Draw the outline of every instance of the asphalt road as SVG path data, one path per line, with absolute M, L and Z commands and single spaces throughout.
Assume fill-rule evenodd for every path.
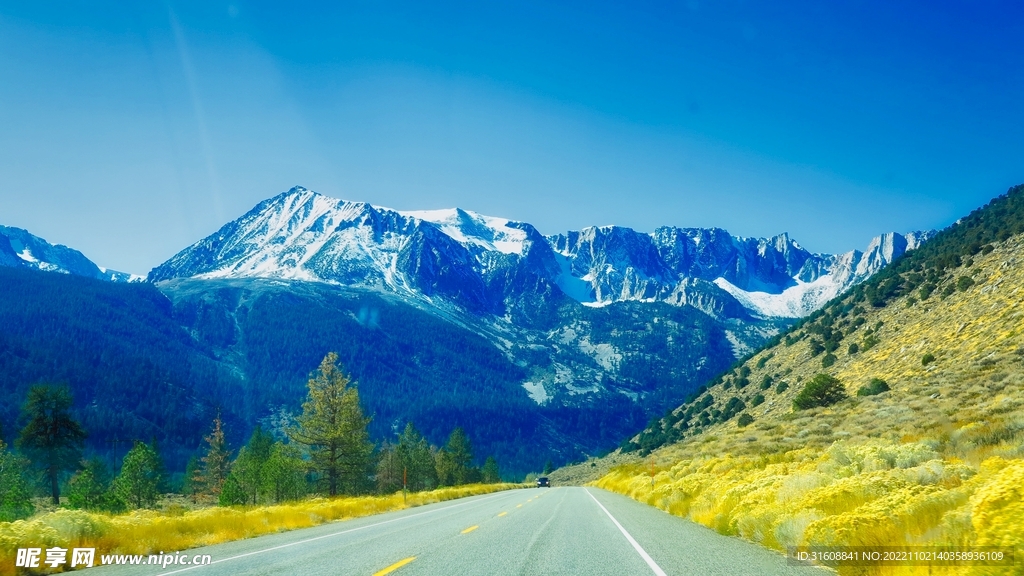
M 705 528 L 626 498 L 597 488 L 559 487 L 508 491 L 192 550 L 188 554 L 210 554 L 214 563 L 199 567 L 107 566 L 87 569 L 87 576 L 118 575 L 181 574 L 191 576 L 236 575 L 446 575 L 627 575 L 678 574 L 711 575 L 826 574 L 822 569 L 788 566 L 783 556 L 737 539 L 725 537 Z

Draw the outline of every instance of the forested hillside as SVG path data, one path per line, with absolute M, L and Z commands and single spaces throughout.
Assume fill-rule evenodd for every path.
M 308 376 L 328 351 L 338 351 L 341 365 L 357 380 L 374 441 L 392 440 L 412 421 L 433 445 L 442 445 L 454 427 L 464 427 L 475 447 L 479 466 L 488 455 L 496 457 L 507 475 L 521 475 L 542 468 L 547 461 L 561 462 L 614 447 L 621 437 L 639 428 L 649 415 L 623 394 L 609 394 L 605 401 L 580 405 L 538 405 L 522 386 L 531 369 L 508 358 L 488 340 L 456 323 L 379 294 L 311 284 L 251 281 L 189 282 L 165 289 L 173 301 L 151 284 L 121 284 L 25 269 L 0 268 L 0 423 L 8 445 L 22 425 L 17 418 L 31 384 L 69 384 L 75 400 L 73 412 L 87 433 L 87 453 L 102 455 L 114 468 L 136 440 L 155 441 L 170 472 L 182 472 L 189 457 L 195 454 L 217 411 L 221 410 L 230 447 L 237 450 L 259 422 L 271 430 L 282 425 L 281 414 L 298 412 Z M 622 367 L 627 374 L 660 373 L 650 401 L 664 407 L 688 381 L 662 356 L 637 355 Z M 630 325 L 636 322 L 627 306 L 583 312 L 585 321 L 604 334 L 618 329 L 625 348 L 646 346 L 658 334 L 638 325 L 639 338 Z M 707 319 L 698 312 L 672 307 L 666 318 L 694 328 L 694 338 L 708 339 Z
M 598 483 L 715 528 L 775 548 L 796 545 L 992 545 L 1021 547 L 1024 485 L 1024 267 L 1024 187 L 1016 187 L 944 231 L 867 282 L 847 292 L 699 391 L 688 403 L 668 413 L 622 447 L 648 456 L 644 465 L 619 466 Z
M 265 201 L 152 271 L 147 286 L 115 287 L 56 275 L 2 273 L 13 279 L 2 287 L 5 327 L 0 344 L 0 375 L 5 396 L 0 411 L 8 437 L 22 425 L 14 421 L 29 385 L 67 382 L 89 435 L 88 448 L 115 463 L 135 440 L 156 440 L 171 470 L 180 472 L 218 409 L 222 413 L 230 446 L 238 446 L 259 424 L 278 435 L 297 409 L 309 373 L 328 352 L 337 352 L 342 366 L 358 383 L 374 440 L 391 442 L 410 421 L 436 446 L 461 426 L 478 449 L 477 457 L 495 456 L 512 477 L 608 451 L 752 349 L 842 288 L 866 279 L 905 251 L 916 249 L 932 233 L 882 234 L 861 251 L 836 255 L 808 253 L 785 234 L 770 238 L 738 238 L 722 230 L 660 228 L 652 235 L 620 227 L 592 227 L 563 236 L 544 237 L 529 224 L 457 210 L 400 213 L 389 209 L 334 199 L 297 187 Z M 69 272 L 78 268 L 57 265 L 78 253 L 8 228 L 11 247 L 0 266 Z M 673 432 L 646 434 L 643 445 L 665 441 Z
M 117 460 L 132 447 L 132 440 L 156 441 L 172 469 L 183 469 L 185 461 L 199 443 L 217 408 L 222 408 L 237 441 L 245 437 L 244 423 L 233 406 L 243 381 L 207 354 L 174 320 L 170 301 L 152 285 L 112 283 L 83 277 L 19 268 L 0 267 L 0 417 L 8 443 L 20 427 L 17 418 L 29 386 L 40 383 L 67 384 L 73 389 L 76 414 L 89 436 L 89 446 Z
M 218 357 L 239 367 L 249 384 L 235 401 L 254 423 L 282 409 L 296 411 L 309 371 L 327 351 L 337 351 L 342 365 L 356 378 L 374 438 L 393 440 L 410 421 L 434 444 L 441 445 L 455 426 L 466 429 L 481 459 L 493 454 L 507 471 L 519 474 L 540 469 L 547 460 L 565 461 L 585 451 L 592 453 L 611 449 L 623 435 L 643 425 L 646 414 L 623 394 L 608 395 L 607 401 L 574 406 L 537 404 L 522 386 L 533 367 L 514 362 L 475 330 L 380 293 L 309 283 L 254 280 L 184 280 L 160 286 L 173 300 L 177 320 Z M 679 317 L 696 323 L 704 315 L 676 309 Z M 671 397 L 671 386 L 654 397 L 664 405 Z M 662 369 L 663 378 L 673 378 L 671 370 Z M 606 311 L 595 316 L 609 317 Z M 600 322 L 601 329 L 612 329 Z

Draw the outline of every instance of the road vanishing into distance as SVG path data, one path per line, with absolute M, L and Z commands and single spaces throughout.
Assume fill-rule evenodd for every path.
M 87 569 L 87 576 L 118 575 L 181 574 L 190 576 L 237 575 L 361 575 L 365 576 L 464 575 L 706 575 L 827 574 L 823 569 L 788 565 L 784 556 L 734 538 L 724 537 L 706 528 L 621 496 L 596 488 L 556 487 L 514 490 L 467 498 L 192 550 L 188 554 L 210 554 L 214 563 L 204 566 L 106 566 Z

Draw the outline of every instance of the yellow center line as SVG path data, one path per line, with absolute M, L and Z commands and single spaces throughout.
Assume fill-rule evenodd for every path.
M 393 564 L 384 569 L 373 574 L 373 576 L 383 576 L 392 572 L 410 563 L 416 559 L 416 557 L 409 557 Z
M 501 517 L 507 515 L 507 512 L 504 511 L 500 513 L 499 512 L 498 517 Z
M 520 508 L 524 505 L 520 504 L 519 504 L 515 507 Z
M 466 534 L 475 530 L 479 527 L 477 524 L 466 529 L 461 532 L 462 534 Z

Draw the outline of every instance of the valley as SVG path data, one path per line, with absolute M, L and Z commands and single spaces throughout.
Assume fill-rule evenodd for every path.
M 883 234 L 866 248 L 837 256 L 810 254 L 784 234 L 770 239 L 739 239 L 722 230 L 661 228 L 651 235 L 612 225 L 545 237 L 530 225 L 460 210 L 404 212 L 334 199 L 297 187 L 272 198 L 155 268 L 141 285 L 130 274 L 106 278 L 80 253 L 65 247 L 55 248 L 26 232 L 6 229 L 15 268 L 32 268 L 48 274 L 20 274 L 24 286 L 8 285 L 6 313 L 13 329 L 3 335 L 6 348 L 22 351 L 0 365 L 13 394 L 0 410 L 7 422 L 15 419 L 19 394 L 30 384 L 49 380 L 71 382 L 82 409 L 96 412 L 102 397 L 77 369 L 55 367 L 32 350 L 64 346 L 68 358 L 90 359 L 92 382 L 131 375 L 138 391 L 154 390 L 161 380 L 173 381 L 195 418 L 208 418 L 222 410 L 231 442 L 238 446 L 258 422 L 270 430 L 296 408 L 309 373 L 326 353 L 334 350 L 359 384 L 375 439 L 393 438 L 410 421 L 438 446 L 455 426 L 465 428 L 481 456 L 494 455 L 511 477 L 608 452 L 635 431 L 838 292 L 864 280 L 932 234 Z M 113 466 L 135 437 L 160 439 L 172 469 L 181 470 L 199 441 L 201 426 L 131 425 L 120 419 L 98 418 L 91 429 L 90 449 L 106 454 Z M 104 411 L 139 414 L 139 401 L 114 393 Z M 48 311 L 38 295 L 51 290 L 68 294 L 68 308 Z M 96 349 L 75 344 L 87 341 L 60 327 L 66 324 L 101 333 Z M 161 342 L 127 335 L 151 330 L 154 320 L 173 337 Z M 158 320 L 132 310 L 136 296 L 153 303 Z M 161 410 L 181 411 L 180 401 L 166 396 Z M 154 373 L 120 367 L 123 363 L 152 365 Z M 40 315 L 55 315 L 57 324 L 39 323 Z M 32 254 L 61 256 L 49 263 Z

